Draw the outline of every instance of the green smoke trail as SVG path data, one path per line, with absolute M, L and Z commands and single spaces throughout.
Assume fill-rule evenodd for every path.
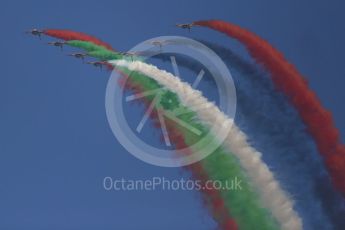
M 89 52 L 88 51 L 88 55 L 93 57 L 98 58 L 101 60 L 113 60 L 124 59 L 124 56 L 120 54 L 110 51 L 104 49 L 102 50 L 97 50 Z
M 131 61 L 140 60 L 141 58 L 135 55 L 124 55 L 118 52 L 112 51 L 107 49 L 102 46 L 97 45 L 91 42 L 75 40 L 70 40 L 72 41 L 67 41 L 66 44 L 70 46 L 82 49 L 87 52 L 88 55 L 92 57 L 97 58 L 103 61 L 108 60 L 114 60 L 123 59 L 129 61 Z
M 97 45 L 91 42 L 76 40 L 71 40 L 66 42 L 66 44 L 70 46 L 82 49 L 88 52 L 103 50 L 108 50 L 102 46 Z
M 200 162 L 210 179 L 214 181 L 220 181 L 223 186 L 231 179 L 237 178 L 238 181 L 241 181 L 242 190 L 220 190 L 221 195 L 230 211 L 230 215 L 235 219 L 240 229 L 244 229 L 249 230 L 258 228 L 268 230 L 278 229 L 276 221 L 273 218 L 268 211 L 261 206 L 258 195 L 250 184 L 247 177 L 243 171 L 236 157 L 231 154 L 226 153 L 226 150 L 222 147 L 218 147 L 214 152 Z M 179 97 L 175 93 L 168 91 L 170 93 L 163 93 L 163 97 L 158 103 L 166 101 L 170 101 L 169 108 L 177 108 L 185 113 L 178 118 L 195 128 L 202 131 L 203 134 L 208 133 L 208 128 L 197 121 L 195 113 L 187 108 L 182 106 L 179 100 L 175 99 Z M 125 68 L 119 68 L 120 70 L 128 75 L 133 83 L 140 85 L 141 89 L 145 91 L 154 90 L 162 88 L 156 81 L 142 74 L 136 72 L 132 72 Z M 202 136 L 198 136 L 184 127 L 179 126 L 175 126 L 183 135 L 185 143 L 190 147 L 202 138 L 209 138 L 208 143 L 212 143 L 217 144 L 217 141 L 203 135 Z M 152 101 L 155 95 L 150 95 L 145 98 Z

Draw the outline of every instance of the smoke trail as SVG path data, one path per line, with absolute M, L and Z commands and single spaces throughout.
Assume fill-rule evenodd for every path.
M 200 41 L 217 53 L 228 66 L 231 71 L 235 82 L 237 93 L 237 105 L 236 124 L 245 132 L 253 146 L 259 151 L 263 153 L 263 160 L 267 163 L 270 168 L 280 168 L 276 173 L 277 180 L 281 181 L 287 191 L 298 200 L 295 205 L 297 211 L 303 219 L 304 229 L 314 229 L 319 228 L 326 229 L 330 229 L 332 225 L 338 229 L 345 225 L 345 210 L 342 204 L 342 198 L 339 193 L 335 191 L 329 179 L 322 163 L 314 142 L 309 135 L 305 133 L 305 126 L 296 111 L 287 101 L 286 97 L 281 93 L 276 91 L 268 75 L 264 72 L 235 54 L 230 50 L 210 42 Z M 174 55 L 178 61 L 179 66 L 185 67 L 191 70 L 197 75 L 203 66 L 182 55 Z M 162 54 L 156 57 L 164 61 L 170 61 L 170 55 Z M 205 79 L 211 78 L 208 72 L 205 72 Z
M 286 94 L 297 109 L 308 130 L 315 140 L 318 148 L 323 157 L 326 165 L 332 178 L 334 185 L 345 195 L 345 146 L 340 143 L 338 130 L 334 126 L 331 113 L 323 108 L 315 93 L 309 89 L 307 83 L 302 76 L 283 56 L 279 51 L 273 48 L 270 44 L 249 31 L 233 24 L 217 20 L 212 20 L 208 21 L 198 21 L 193 24 L 208 27 L 223 33 L 242 42 L 246 47 L 255 60 L 271 72 L 273 80 L 279 89 Z
M 112 51 L 102 46 L 98 45 L 95 44 L 90 41 L 72 40 L 70 40 L 66 42 L 67 45 L 78 48 L 82 49 L 88 52 L 103 50 Z
M 106 50 L 97 50 L 95 51 L 88 52 L 88 56 L 89 54 L 90 56 L 98 58 L 102 60 L 115 60 L 124 58 L 120 55 L 116 53 Z
M 114 50 L 110 45 L 92 36 L 82 33 L 68 30 L 50 29 L 46 29 L 45 31 L 44 29 L 44 34 L 49 36 L 61 39 L 67 41 L 74 40 L 78 40 L 91 42 L 95 44 L 103 47 L 109 50 Z
M 205 199 L 213 199 L 212 203 L 217 211 L 224 206 L 229 208 L 231 215 L 236 221 L 240 229 L 255 229 L 258 225 L 262 229 L 277 229 L 274 222 L 269 214 L 266 210 L 262 209 L 256 195 L 247 181 L 246 177 L 234 156 L 225 152 L 222 148 L 219 148 L 200 163 L 200 166 L 192 165 L 192 169 L 203 167 L 210 179 L 220 181 L 224 184 L 230 179 L 235 177 L 242 181 L 242 190 L 238 191 L 226 190 L 221 190 L 223 199 L 216 199 L 213 191 L 206 191 L 208 196 Z M 135 72 L 130 73 L 129 71 L 124 69 L 123 71 L 130 74 L 130 80 L 135 82 L 147 91 L 155 90 L 157 82 L 151 78 Z M 195 114 L 189 112 L 189 108 L 185 107 L 186 112 L 184 112 L 182 116 L 178 117 L 185 122 L 200 130 L 204 130 L 203 125 L 196 123 Z M 178 128 L 183 134 L 183 141 L 189 146 L 191 146 L 200 138 L 186 129 L 182 129 L 174 124 L 175 131 Z M 233 225 L 234 221 L 229 221 L 228 219 L 227 224 Z M 216 216 L 223 215 L 222 212 L 218 211 Z M 211 140 L 206 143 L 211 143 L 215 141 Z M 151 102 L 153 100 L 152 95 L 150 99 Z M 177 102 L 177 106 L 181 103 Z M 193 148 L 190 147 L 192 152 Z
M 265 207 L 269 208 L 272 214 L 280 224 L 283 229 L 302 229 L 302 224 L 301 220 L 297 214 L 293 209 L 293 202 L 289 199 L 285 193 L 280 187 L 279 183 L 274 179 L 273 175 L 265 164 L 261 160 L 261 154 L 254 149 L 248 144 L 246 136 L 234 124 L 231 130 L 224 143 L 224 144 L 239 160 L 244 169 L 246 169 L 249 176 L 253 184 L 259 191 L 260 197 Z M 169 89 L 177 93 L 184 104 L 188 107 L 192 106 L 195 104 L 209 104 L 209 109 L 197 112 L 199 118 L 209 125 L 216 123 L 220 128 L 225 124 L 229 123 L 229 119 L 214 105 L 209 103 L 205 98 L 200 95 L 200 92 L 194 90 L 187 84 L 183 83 L 176 77 L 164 71 L 162 71 L 153 66 L 140 62 L 128 62 L 120 60 L 121 61 L 112 61 L 109 63 L 128 68 L 133 71 L 138 71 L 151 77 Z

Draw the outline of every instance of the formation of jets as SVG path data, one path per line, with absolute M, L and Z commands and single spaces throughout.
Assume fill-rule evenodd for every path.
M 44 34 L 44 30 L 34 29 L 27 31 L 25 31 L 25 33 L 30 34 L 34 36 L 38 36 L 41 40 L 41 35 Z M 85 62 L 98 68 L 102 69 L 103 66 L 107 64 L 105 61 L 92 61 L 88 62 Z M 155 40 L 150 42 L 151 45 L 159 47 L 162 50 L 162 46 L 168 43 L 168 41 L 162 40 Z M 89 56 L 88 55 L 87 53 L 73 53 L 67 55 L 70 56 L 80 59 L 84 62 L 85 57 Z M 63 41 L 55 41 L 53 42 L 49 42 L 46 44 L 51 45 L 56 47 L 60 47 L 61 50 L 63 50 L 63 46 L 67 43 Z M 191 28 L 195 25 L 192 23 L 188 23 L 190 24 L 176 24 L 176 26 L 183 29 L 188 29 L 190 32 Z M 130 56 L 133 61 L 133 56 L 141 55 L 138 53 L 140 52 L 118 52 L 118 53 L 126 56 Z

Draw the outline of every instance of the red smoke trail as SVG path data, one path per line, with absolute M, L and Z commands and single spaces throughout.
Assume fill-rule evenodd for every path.
M 334 126 L 332 117 L 330 112 L 323 108 L 315 93 L 309 89 L 306 81 L 293 65 L 289 63 L 279 51 L 274 48 L 266 41 L 251 32 L 231 23 L 217 20 L 211 20 L 207 21 L 198 21 L 193 23 L 196 25 L 207 27 L 223 33 L 239 41 L 244 44 L 248 51 L 258 63 L 262 64 L 265 68 L 271 72 L 272 78 L 277 87 L 287 95 L 292 103 L 297 109 L 302 119 L 307 126 L 308 132 L 312 135 L 316 142 L 319 151 L 323 157 L 334 184 L 342 193 L 345 197 L 345 147 L 340 143 L 339 132 Z
M 108 44 L 92 36 L 82 33 L 68 30 L 50 29 L 46 29 L 45 31 L 44 29 L 44 34 L 49 36 L 61 39 L 66 41 L 73 40 L 78 40 L 92 42 L 97 45 L 103 46 L 105 48 L 109 50 L 113 50 L 111 46 L 111 45 Z

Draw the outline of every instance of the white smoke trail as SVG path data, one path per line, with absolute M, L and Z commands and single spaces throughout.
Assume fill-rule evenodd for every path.
M 264 207 L 270 210 L 272 215 L 278 222 L 283 230 L 297 230 L 302 229 L 302 221 L 298 214 L 293 210 L 293 202 L 286 193 L 280 186 L 279 182 L 274 178 L 273 174 L 261 158 L 261 153 L 256 150 L 248 143 L 246 135 L 234 124 L 231 129 L 223 144 L 227 148 L 238 158 L 242 166 L 246 171 L 254 187 L 258 189 L 261 201 Z M 209 109 L 195 111 L 198 116 L 202 121 L 211 126 L 216 124 L 219 128 L 226 124 L 232 123 L 232 119 L 227 117 L 217 106 L 207 100 L 200 91 L 194 89 L 187 83 L 182 82 L 179 78 L 169 73 L 154 66 L 138 61 L 129 62 L 124 60 L 117 60 L 115 61 L 110 61 L 110 64 L 127 68 L 132 71 L 137 71 L 155 80 L 160 84 L 178 95 L 182 104 L 190 108 L 196 105 L 205 105 Z

